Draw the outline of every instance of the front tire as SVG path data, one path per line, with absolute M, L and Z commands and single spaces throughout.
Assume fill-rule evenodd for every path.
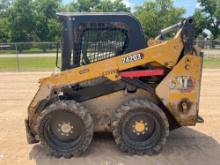
M 128 153 L 141 155 L 146 154 L 151 155 L 159 153 L 164 145 L 169 134 L 169 124 L 165 114 L 163 112 L 158 106 L 146 99 L 134 99 L 124 104 L 116 111 L 114 115 L 112 124 L 113 130 L 113 134 L 116 143 L 122 151 L 128 152 Z
M 92 118 L 87 109 L 78 103 L 74 101 L 58 101 L 48 106 L 43 112 L 42 112 L 38 118 L 37 123 L 37 129 L 39 137 L 41 142 L 47 149 L 51 155 L 58 157 L 62 157 L 69 158 L 73 156 L 77 156 L 81 154 L 86 151 L 90 144 L 92 140 L 93 136 L 93 132 L 94 126 Z

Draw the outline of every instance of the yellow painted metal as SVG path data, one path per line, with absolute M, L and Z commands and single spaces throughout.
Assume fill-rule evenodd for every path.
M 181 60 L 156 88 L 156 93 L 157 95 L 175 118 L 181 125 L 194 125 L 196 122 L 198 110 L 199 103 L 200 87 L 201 83 L 202 57 L 200 56 L 192 55 L 188 55 L 184 56 Z
M 53 95 L 54 90 L 71 84 L 75 84 L 81 82 L 103 76 L 113 81 L 120 79 L 119 74 L 120 71 L 126 70 L 137 66 L 141 66 L 151 62 L 156 62 L 168 68 L 172 68 L 176 64 L 183 49 L 183 44 L 182 40 L 180 36 L 181 28 L 174 38 L 157 45 L 156 45 L 143 49 L 130 53 L 119 56 L 83 66 L 65 71 L 40 80 L 40 84 L 39 89 L 29 106 L 29 113 L 30 111 L 34 112 L 37 105 L 41 100 L 48 99 Z M 142 59 L 127 63 L 123 63 L 122 58 L 129 57 L 133 55 L 137 55 L 138 54 L 144 55 Z
M 125 70 L 131 68 L 138 66 L 140 66 L 150 62 L 156 62 L 169 68 L 173 67 L 176 63 L 178 59 L 183 48 L 183 44 L 181 38 L 177 38 L 173 39 L 164 43 L 137 51 L 120 56 L 105 60 L 90 64 L 76 68 L 66 71 L 60 73 L 40 80 L 41 85 L 42 84 L 52 84 L 52 85 L 57 87 L 70 84 L 78 83 L 89 79 L 96 78 L 102 76 L 109 78 L 113 80 L 117 80 L 119 77 L 117 76 L 119 71 Z M 140 54 L 140 53 L 144 55 L 143 59 L 124 64 L 122 62 L 122 58 L 127 57 L 133 55 Z M 113 78 L 112 75 L 116 75 Z
M 135 124 L 133 126 L 136 132 L 140 133 L 144 132 L 147 128 L 147 126 L 145 129 L 145 123 L 142 121 L 139 121 L 135 122 Z
M 154 38 L 150 38 L 148 41 L 148 46 L 152 46 L 160 44 L 164 41 L 156 39 L 154 39 Z

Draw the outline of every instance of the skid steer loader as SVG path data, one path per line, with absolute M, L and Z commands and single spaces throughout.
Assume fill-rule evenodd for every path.
M 160 31 L 158 36 L 154 39 L 150 39 L 147 45 L 140 23 L 133 16 L 127 13 L 58 13 L 58 16 L 63 25 L 62 44 L 62 58 L 61 72 L 54 74 L 39 81 L 39 88 L 28 108 L 28 117 L 25 122 L 28 143 L 31 144 L 41 142 L 52 156 L 70 158 L 68 157 L 77 156 L 86 151 L 92 141 L 94 132 L 112 132 L 115 142 L 121 150 L 133 154 L 145 154 L 152 155 L 160 152 L 164 146 L 170 130 L 183 126 L 190 126 L 203 121 L 198 115 L 200 90 L 202 67 L 202 55 L 199 48 L 193 46 L 195 29 L 194 24 L 194 19 L 191 17 L 184 19 L 180 22 Z

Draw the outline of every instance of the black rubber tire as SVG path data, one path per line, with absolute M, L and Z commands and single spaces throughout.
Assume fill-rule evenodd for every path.
M 81 104 L 74 101 L 58 101 L 54 103 L 45 108 L 44 110 L 39 116 L 37 120 L 37 131 L 40 141 L 50 154 L 56 157 L 62 157 L 69 158 L 73 156 L 78 156 L 87 150 L 92 140 L 94 131 L 94 127 L 93 120 L 90 114 L 86 108 L 81 105 Z M 45 124 L 50 121 L 52 114 L 58 112 L 62 114 L 64 112 L 62 111 L 66 111 L 68 113 L 73 113 L 81 122 L 82 120 L 83 129 L 79 139 L 74 146 L 68 147 L 66 147 L 66 148 L 61 145 L 61 141 L 56 140 L 56 142 L 53 142 L 53 140 L 49 140 L 48 136 L 54 136 L 47 130 L 50 128 L 44 128 L 48 125 Z
M 150 101 L 146 99 L 134 99 L 129 101 L 124 104 L 114 113 L 112 122 L 113 134 L 116 143 L 122 151 L 127 152 L 133 154 L 141 155 L 146 154 L 151 155 L 158 154 L 162 149 L 166 142 L 166 140 L 169 135 L 169 125 L 168 120 L 166 116 L 162 110 L 156 105 Z M 147 113 L 148 115 L 152 115 L 152 116 L 157 124 L 156 123 L 152 132 L 152 137 L 148 138 L 148 137 L 142 142 L 127 138 L 125 135 L 125 131 L 129 131 L 124 129 L 123 125 L 127 125 L 129 120 L 125 120 L 131 115 L 135 116 L 140 109 L 141 114 L 142 113 Z

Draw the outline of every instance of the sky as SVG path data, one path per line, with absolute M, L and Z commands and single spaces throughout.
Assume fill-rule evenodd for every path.
M 186 13 L 185 16 L 189 16 L 193 15 L 194 12 L 197 5 L 197 0 L 172 0 L 174 1 L 174 5 L 177 7 L 182 7 L 186 9 Z M 142 4 L 144 0 L 123 0 L 126 5 L 132 7 L 137 6 L 135 5 L 140 5 Z M 71 1 L 72 0 L 63 0 L 64 3 L 67 3 Z

